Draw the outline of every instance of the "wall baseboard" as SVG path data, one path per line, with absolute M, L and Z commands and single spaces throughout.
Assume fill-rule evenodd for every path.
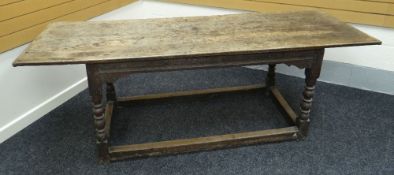
M 6 140 L 17 133 L 37 120 L 54 109 L 62 104 L 82 91 L 87 88 L 87 81 L 86 77 L 66 88 L 62 91 L 44 101 L 40 104 L 31 109 L 22 115 L 16 118 L 7 124 L 0 128 L 0 144 Z
M 323 66 L 320 78 L 317 80 L 324 82 L 351 87 L 359 89 L 377 92 L 392 95 L 394 95 L 394 72 L 390 71 L 372 68 L 351 64 L 333 61 L 328 60 L 324 60 Z M 281 65 L 277 65 L 277 72 L 287 75 L 292 76 L 304 78 L 304 71 L 293 66 Z M 248 68 L 262 70 L 267 70 L 267 66 L 247 66 Z

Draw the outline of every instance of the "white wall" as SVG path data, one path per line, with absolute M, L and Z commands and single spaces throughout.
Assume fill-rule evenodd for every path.
M 354 24 L 353 26 L 364 32 L 379 39 L 383 42 L 382 45 L 376 46 L 351 47 L 343 48 L 327 49 L 324 60 L 327 60 L 346 63 L 362 66 L 378 69 L 390 71 L 394 71 L 394 29 L 379 27 L 362 25 Z
M 26 47 L 25 45 L 1 54 L 0 55 L 0 82 L 1 86 L 0 97 L 2 101 L 0 108 L 1 113 L 0 118 L 0 143 L 30 124 L 87 87 L 85 70 L 83 65 L 62 66 L 19 67 L 15 68 L 10 65 L 15 59 Z M 370 67 L 379 70 L 394 71 L 394 30 L 367 26 L 355 25 L 360 29 L 384 41 L 384 46 L 372 46 L 355 48 L 333 49 L 328 50 L 325 59 L 357 65 Z M 187 5 L 173 4 L 154 1 L 140 1 L 95 18 L 92 20 L 107 20 L 126 19 L 189 16 L 217 15 L 222 14 L 241 13 L 241 11 L 202 7 L 198 7 Z

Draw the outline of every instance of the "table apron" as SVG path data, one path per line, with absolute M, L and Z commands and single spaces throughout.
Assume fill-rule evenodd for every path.
M 178 70 L 195 69 L 212 68 L 250 65 L 269 64 L 279 64 L 284 63 L 290 65 L 294 65 L 300 68 L 306 68 L 311 66 L 316 57 L 323 49 L 316 49 L 314 50 L 310 50 L 278 52 L 231 55 L 215 55 L 200 57 L 194 57 L 172 58 L 156 60 L 130 60 L 122 62 L 88 64 L 87 67 L 94 67 L 95 72 L 102 80 L 111 81 L 120 77 L 133 73 L 145 72 L 166 71 Z

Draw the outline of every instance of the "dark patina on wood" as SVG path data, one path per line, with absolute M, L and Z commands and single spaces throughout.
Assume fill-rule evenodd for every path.
M 90 95 L 92 96 L 94 122 L 96 131 L 96 139 L 99 161 L 106 162 L 128 158 L 198 151 L 253 144 L 305 138 L 308 132 L 312 102 L 317 80 L 320 74 L 325 48 L 334 47 L 369 45 L 381 44 L 381 42 L 348 25 L 322 13 L 310 11 L 269 14 L 251 13 L 232 15 L 159 19 L 116 21 L 84 22 L 61 22 L 49 26 L 14 63 L 14 66 L 31 65 L 45 65 L 86 64 Z M 266 89 L 267 93 L 276 100 L 285 113 L 292 126 L 285 128 L 213 136 L 187 139 L 118 146 L 110 146 L 109 142 L 111 117 L 117 106 L 123 106 L 130 102 L 165 98 L 262 89 Z M 264 84 L 221 88 L 127 97 L 117 97 L 113 83 L 120 78 L 134 73 L 236 66 L 254 65 L 267 63 L 270 67 Z M 293 65 L 305 70 L 305 85 L 298 113 L 293 110 L 281 94 L 275 84 L 275 68 L 277 64 Z

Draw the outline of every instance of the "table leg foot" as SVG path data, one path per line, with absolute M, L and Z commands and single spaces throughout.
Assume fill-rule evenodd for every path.
M 98 104 L 94 104 L 93 110 L 93 114 L 96 133 L 96 142 L 99 160 L 100 162 L 104 162 L 109 161 L 108 146 L 108 141 L 106 132 L 105 127 L 106 124 L 104 112 L 104 108 L 102 104 L 100 103 Z
M 303 97 L 302 101 L 300 105 L 300 115 L 297 121 L 300 131 L 300 134 L 301 138 L 306 137 L 307 135 L 310 121 L 309 117 L 311 109 L 313 95 L 314 93 L 315 86 L 306 86 L 304 91 L 303 93 Z

